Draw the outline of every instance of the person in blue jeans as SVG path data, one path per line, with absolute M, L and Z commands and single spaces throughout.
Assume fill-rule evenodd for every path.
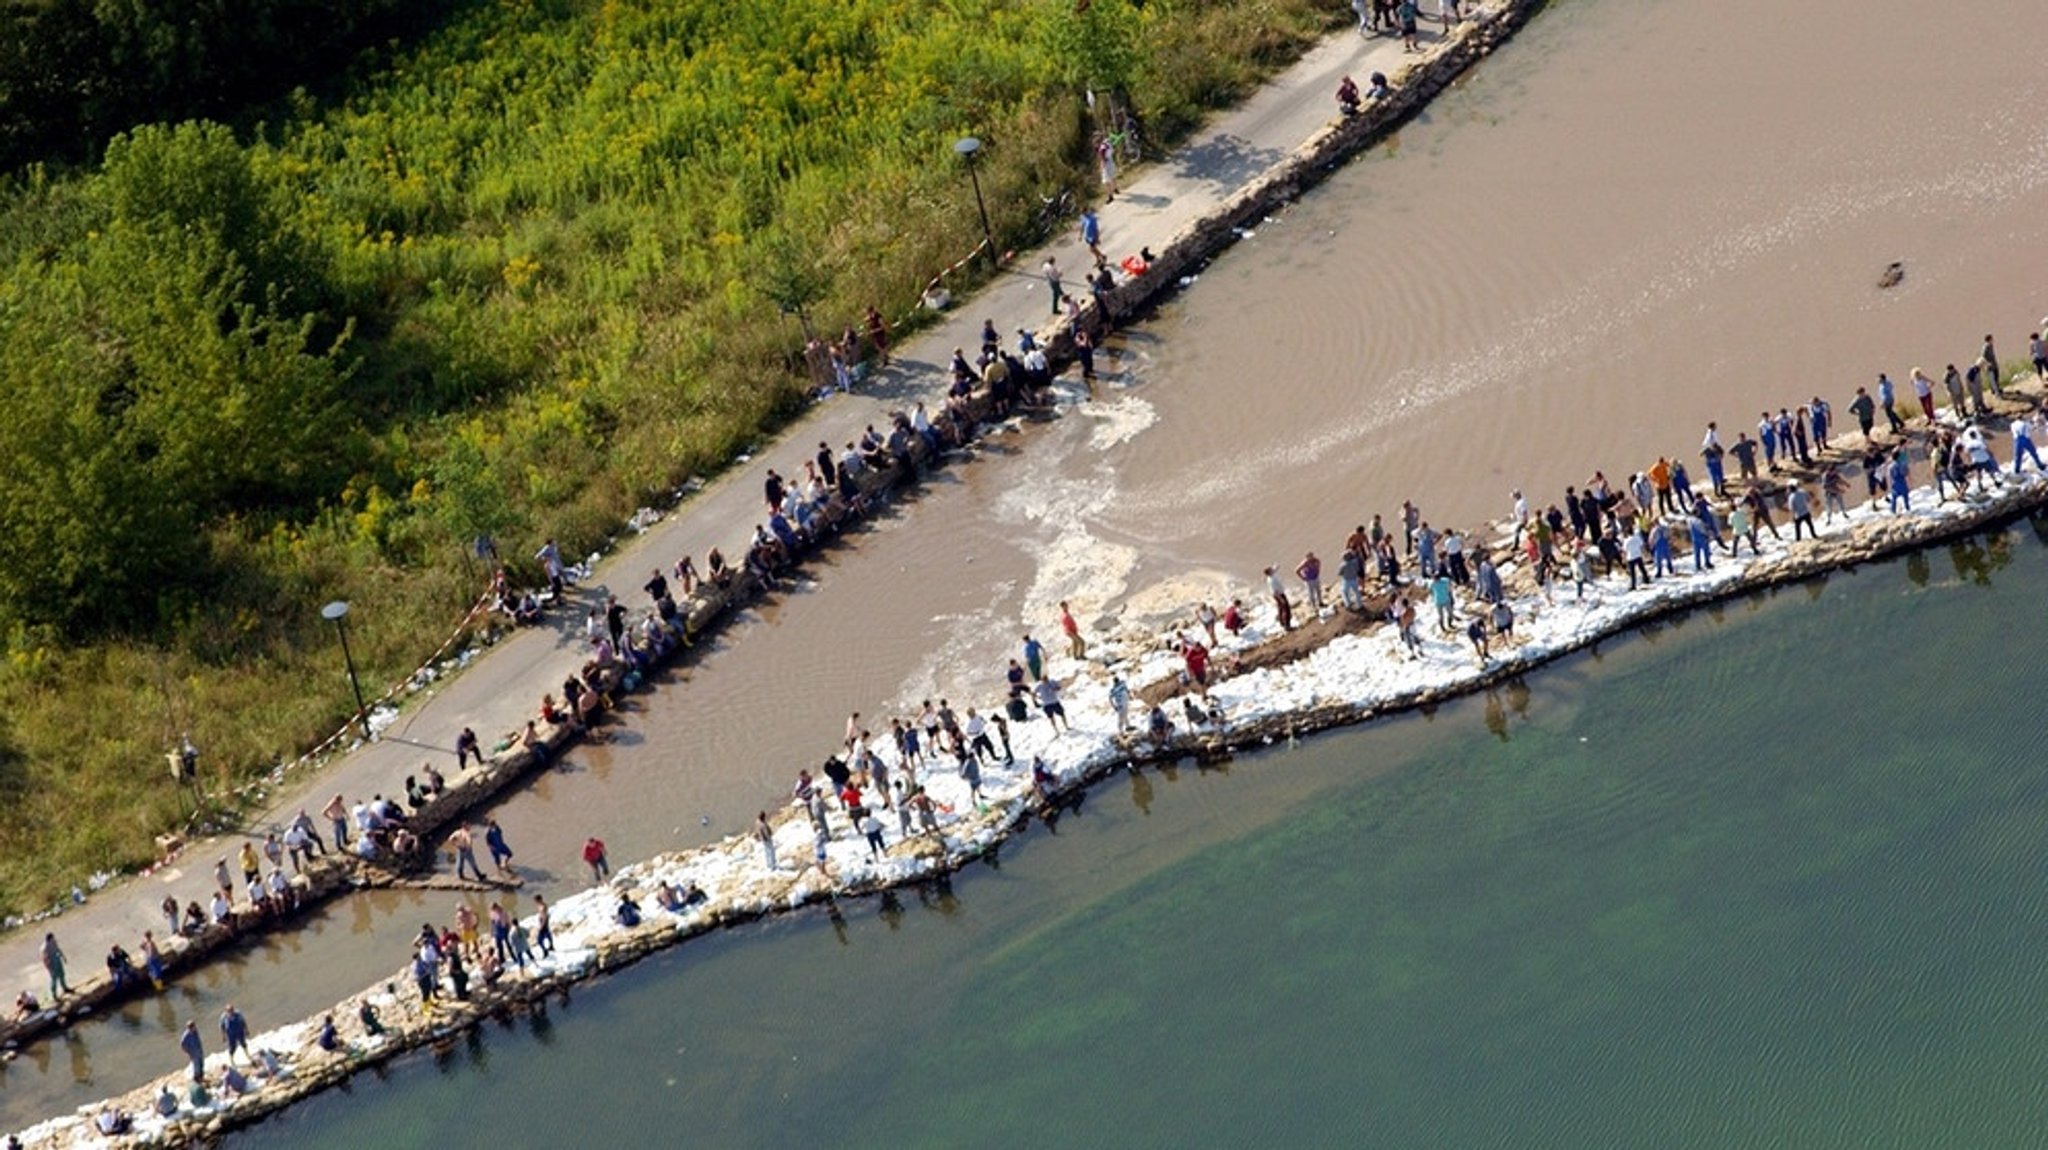
M 202 1082 L 204 1078 L 204 1050 L 203 1043 L 194 1020 L 188 1020 L 180 1040 L 180 1047 L 190 1061 L 191 1077 L 194 1082 Z
M 239 1012 L 233 1004 L 228 1004 L 223 1011 L 220 1020 L 220 1026 L 226 1046 L 226 1053 L 231 1066 L 237 1051 L 248 1054 L 248 1026 L 246 1018 Z
M 1891 511 L 1896 512 L 1903 508 L 1910 511 L 1910 473 L 1906 450 L 1902 447 L 1893 455 L 1889 469 L 1889 481 L 1888 504 Z
M 2014 443 L 2013 451 L 2014 457 L 2013 474 L 2018 475 L 2021 471 L 2023 458 L 2031 458 L 2038 472 L 2045 469 L 2031 436 L 2031 431 L 2027 420 L 2023 417 L 2011 421 L 2010 430 Z
M 1895 434 L 1902 432 L 1906 426 L 1905 421 L 1897 414 L 1895 386 L 1886 373 L 1879 373 L 1877 382 L 1878 386 L 1878 401 L 1890 425 L 1890 430 Z
M 1687 470 L 1682 462 L 1674 459 L 1672 463 L 1671 478 L 1671 487 L 1678 506 L 1683 508 L 1692 506 L 1695 497 Z
M 1660 520 L 1653 525 L 1650 534 L 1650 543 L 1653 560 L 1653 571 L 1658 577 L 1675 575 L 1675 567 L 1670 536 L 1666 525 Z
M 1363 560 L 1357 551 L 1347 549 L 1339 568 L 1342 603 L 1345 607 L 1356 612 L 1361 612 L 1365 609 L 1362 591 Z
M 458 879 L 472 873 L 478 883 L 485 880 L 474 853 L 472 833 L 466 825 L 458 825 L 448 838 L 448 845 L 456 855 Z
M 1802 531 L 1817 538 L 1817 530 L 1814 524 L 1811 512 L 1811 497 L 1802 485 L 1796 483 L 1791 486 L 1788 498 L 1788 508 L 1793 520 L 1795 542 L 1801 539 Z
M 1436 610 L 1441 631 L 1446 635 L 1455 633 L 1455 614 L 1452 582 L 1447 571 L 1440 570 L 1430 585 L 1431 600 Z
M 1717 495 L 1724 495 L 1726 488 L 1725 472 L 1723 462 L 1723 450 L 1718 443 L 1710 443 L 1702 448 L 1703 461 L 1707 470 L 1711 490 Z

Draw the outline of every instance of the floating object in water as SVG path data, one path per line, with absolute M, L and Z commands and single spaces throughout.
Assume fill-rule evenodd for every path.
M 1903 262 L 1895 261 L 1887 266 L 1879 277 L 1877 285 L 1880 289 L 1887 289 L 1895 286 L 1903 280 L 1905 272 Z

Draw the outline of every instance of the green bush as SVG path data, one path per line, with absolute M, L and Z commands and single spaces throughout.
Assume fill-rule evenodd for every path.
M 217 114 L 279 95 L 308 76 L 343 66 L 355 48 L 379 36 L 421 27 L 439 17 L 446 5 L 388 0 L 13 0 L 0 9 L 0 171 L 11 171 L 31 162 L 91 156 L 105 139 L 138 123 Z
M 808 381 L 789 370 L 798 339 L 778 302 L 833 333 L 871 304 L 908 316 L 925 281 L 980 239 L 974 205 L 950 144 L 969 132 L 988 142 L 979 176 L 1001 239 L 1023 240 L 1045 190 L 1086 182 L 1092 132 L 1080 86 L 1111 85 L 1162 135 L 1304 45 L 1333 17 L 1311 0 L 1097 1 L 1078 15 L 1070 0 L 604 0 L 509 0 L 463 8 L 417 42 L 382 46 L 346 68 L 330 102 L 295 92 L 285 114 L 244 138 L 207 122 L 141 126 L 112 138 L 98 167 L 64 177 L 30 167 L 0 197 L 0 379 L 18 408 L 0 427 L 0 497 L 11 510 L 1 546 L 0 796 L 44 790 L 61 778 L 122 779 L 133 821 L 73 836 L 38 803 L 0 803 L 0 908 L 27 904 L 82 870 L 135 860 L 177 802 L 160 770 L 161 750 L 189 728 L 222 786 L 304 748 L 351 710 L 318 604 L 345 597 L 367 682 L 401 677 L 439 642 L 485 580 L 467 545 L 487 533 L 518 566 L 541 534 L 582 555 L 690 473 L 709 471 L 799 408 Z M 294 12 L 314 0 L 209 0 L 222 11 Z M 333 20 L 389 10 L 383 0 L 325 0 Z

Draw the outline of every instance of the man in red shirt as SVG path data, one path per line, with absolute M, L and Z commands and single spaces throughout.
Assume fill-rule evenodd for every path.
M 1060 611 L 1060 625 L 1068 641 L 1070 657 L 1078 660 L 1086 658 L 1086 642 L 1081 636 L 1078 624 L 1071 612 L 1066 601 L 1061 601 L 1059 605 Z

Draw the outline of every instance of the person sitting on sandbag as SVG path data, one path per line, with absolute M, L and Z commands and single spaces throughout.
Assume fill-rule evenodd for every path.
M 266 1048 L 259 1048 L 256 1052 L 256 1057 L 263 1075 L 271 1081 L 287 1081 L 295 1077 L 292 1071 L 283 1065 L 282 1061 L 275 1052 Z
M 1148 732 L 1154 742 L 1163 743 L 1171 737 L 1173 729 L 1172 724 L 1162 706 L 1154 705 L 1150 713 L 1148 724 Z
M 132 1128 L 132 1118 L 110 1102 L 102 1106 L 94 1120 L 94 1125 L 101 1135 L 111 1137 L 128 1133 Z
M 664 880 L 657 887 L 657 903 L 666 911 L 673 914 L 680 914 L 686 909 L 689 899 L 685 891 L 676 887 Z M 694 886 L 687 889 L 694 892 Z
M 1041 803 L 1052 804 L 1058 787 L 1057 780 L 1041 756 L 1034 756 L 1032 762 L 1032 786 Z

